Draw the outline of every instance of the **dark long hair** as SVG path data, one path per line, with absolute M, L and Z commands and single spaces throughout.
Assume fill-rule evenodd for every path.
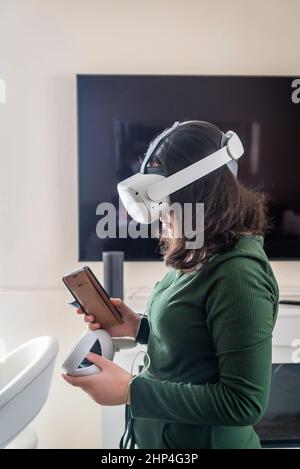
M 258 235 L 264 235 L 267 229 L 271 227 L 267 214 L 267 198 L 265 194 L 245 187 L 231 172 L 229 168 L 225 165 L 171 195 L 171 203 L 177 202 L 183 207 L 183 203 L 204 203 L 204 243 L 201 249 L 186 249 L 186 239 L 184 235 L 180 238 L 169 239 L 161 237 L 160 242 L 161 251 L 168 266 L 184 271 L 193 271 L 206 263 L 211 255 L 231 249 L 240 238 L 246 233 Z M 162 165 L 164 172 L 168 176 L 201 159 L 221 148 L 221 139 L 222 133 L 218 127 L 208 122 L 200 121 L 199 122 L 186 124 L 175 131 L 160 144 L 154 153 L 151 164 Z

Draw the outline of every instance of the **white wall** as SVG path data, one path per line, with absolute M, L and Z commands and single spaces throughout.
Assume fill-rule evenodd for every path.
M 58 337 L 61 345 L 60 361 L 82 329 L 82 324 L 65 305 L 66 296 L 61 286 L 61 275 L 77 265 L 76 93 L 75 78 L 76 73 L 223 74 L 281 74 L 300 75 L 300 56 L 298 52 L 300 5 L 299 0 L 251 0 L 148 0 L 41 0 L 0 0 L 0 77 L 7 81 L 7 105 L 0 105 L 0 220 L 0 336 L 6 340 L 9 348 L 35 335 L 47 332 Z M 51 395 L 47 404 L 35 423 L 43 447 L 97 447 L 100 442 L 98 408 L 84 394 L 70 388 L 61 380 L 57 366 Z M 145 291 L 165 272 L 162 264 L 133 263 L 126 266 L 126 285 L 130 291 L 143 286 Z M 299 262 L 275 262 L 274 267 L 283 293 L 294 293 L 300 285 Z M 96 271 L 100 266 L 93 265 Z

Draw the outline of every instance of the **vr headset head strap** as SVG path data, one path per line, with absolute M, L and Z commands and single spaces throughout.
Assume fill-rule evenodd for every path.
M 192 120 L 190 121 L 185 121 L 181 122 L 177 121 L 171 127 L 166 129 L 162 132 L 153 140 L 149 146 L 142 164 L 140 169 L 140 173 L 145 174 L 152 173 L 163 174 L 163 170 L 160 168 L 151 168 L 147 167 L 148 164 L 155 151 L 162 142 L 169 136 L 175 132 L 178 128 L 190 123 L 200 123 L 196 120 Z
M 208 156 L 165 178 L 161 181 L 156 182 L 149 187 L 147 193 L 151 200 L 158 201 L 206 175 L 226 164 L 236 178 L 238 169 L 237 160 L 244 152 L 242 144 L 238 136 L 231 130 L 226 133 L 221 132 L 220 146 L 219 150 Z M 155 151 L 162 142 L 169 136 L 175 132 L 178 128 L 190 123 L 198 123 L 201 121 L 194 120 L 181 122 L 177 121 L 171 127 L 166 129 L 155 138 L 150 145 L 143 160 L 140 171 L 141 174 L 157 174 L 165 176 L 162 167 L 148 167 L 149 162 Z

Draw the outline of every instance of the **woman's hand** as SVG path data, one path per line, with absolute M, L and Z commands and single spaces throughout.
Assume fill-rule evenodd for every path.
M 107 329 L 108 333 L 113 337 L 122 337 L 126 336 L 131 337 L 135 337 L 137 333 L 141 317 L 130 308 L 119 298 L 110 298 L 111 301 L 121 314 L 123 321 L 123 323 L 119 325 L 113 326 Z M 96 322 L 93 322 L 95 319 L 93 315 L 84 315 L 84 321 L 88 324 L 88 328 L 93 331 L 98 329 L 102 327 L 100 323 Z M 80 314 L 84 314 L 82 310 L 78 308 L 77 313 Z
M 129 404 L 129 388 L 132 375 L 122 368 L 104 357 L 90 352 L 87 354 L 86 358 L 101 369 L 101 372 L 93 375 L 77 377 L 63 374 L 63 378 L 70 384 L 77 387 L 81 387 L 98 404 L 111 406 L 116 405 Z

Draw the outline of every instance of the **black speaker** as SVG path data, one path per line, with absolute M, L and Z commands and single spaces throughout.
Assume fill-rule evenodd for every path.
M 124 253 L 123 251 L 104 251 L 102 256 L 103 264 L 103 270 L 104 278 L 103 285 L 106 291 L 110 297 L 124 299 L 123 275 Z

